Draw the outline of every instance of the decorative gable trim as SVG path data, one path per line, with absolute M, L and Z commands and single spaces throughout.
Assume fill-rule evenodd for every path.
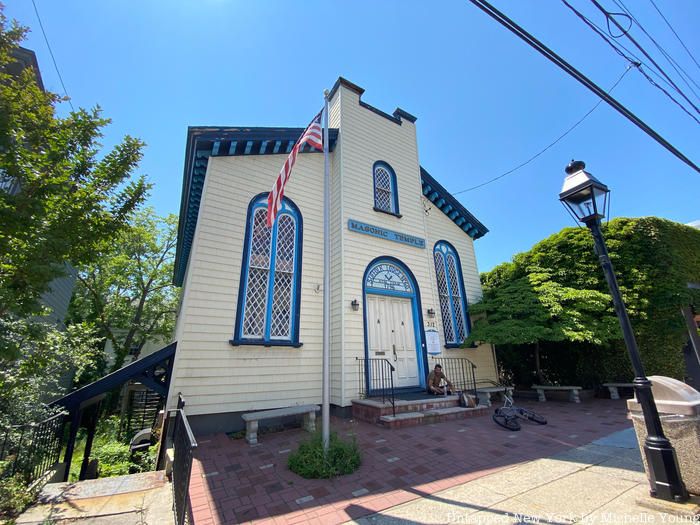
M 420 171 L 423 195 L 428 199 L 462 230 L 473 239 L 477 239 L 484 236 L 489 230 L 479 221 L 422 167 L 420 167 Z

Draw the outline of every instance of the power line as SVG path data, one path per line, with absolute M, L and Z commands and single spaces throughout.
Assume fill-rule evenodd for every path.
M 691 118 L 700 125 L 700 120 L 694 115 L 680 102 L 669 92 L 650 77 L 648 73 L 644 70 L 642 61 L 631 51 L 622 44 L 613 41 L 604 33 L 602 29 L 584 15 L 574 7 L 566 0 L 561 0 L 565 5 L 592 30 L 599 36 L 618 54 L 636 67 L 639 72 L 655 87 L 661 91 L 673 102 Z M 671 85 L 662 77 L 652 69 L 648 70 L 653 73 L 669 86 Z M 618 48 L 621 48 L 634 58 L 631 58 Z
M 685 70 L 657 41 L 645 28 L 621 0 L 613 0 L 614 3 L 624 10 L 632 21 L 637 24 L 640 29 L 651 41 L 667 60 L 696 98 L 700 98 L 686 78 L 690 80 L 696 87 L 700 88 L 694 80 Z
M 544 56 L 604 100 L 617 111 L 641 129 L 675 156 L 699 173 L 700 169 L 697 165 L 619 102 L 571 65 L 518 25 L 504 14 L 499 11 L 485 0 L 468 0 L 527 43 Z
M 65 96 L 68 97 L 68 102 L 70 106 L 72 111 L 75 111 L 71 100 L 69 96 L 61 74 L 45 31 L 39 13 L 35 0 L 31 0 L 39 23 L 39 25 L 41 30 L 48 49 L 54 65 L 56 72 L 58 76 L 63 89 Z
M 562 134 L 547 146 L 525 161 L 513 168 L 495 177 L 475 186 L 462 190 L 456 192 L 452 192 L 452 195 L 456 195 L 477 189 L 492 183 L 516 171 L 525 166 L 549 150 L 583 122 L 586 118 L 598 108 L 603 101 L 603 99 L 599 99 L 597 103 L 574 124 L 570 127 Z M 628 66 L 626 69 L 613 85 L 609 88 L 608 93 L 611 93 L 633 66 Z
M 625 35 L 639 50 L 657 69 L 669 82 L 682 97 L 692 106 L 694 110 L 700 114 L 700 109 L 692 102 L 666 73 L 646 51 L 629 33 L 625 33 Z M 597 0 L 590 0 L 606 17 L 609 20 L 619 29 L 624 32 L 624 30 L 620 24 L 613 18 L 608 13 Z
M 676 37 L 698 68 L 700 69 L 700 65 L 690 51 L 686 46 L 678 34 L 657 6 L 654 1 L 655 0 L 650 0 L 651 3 L 656 10 Z

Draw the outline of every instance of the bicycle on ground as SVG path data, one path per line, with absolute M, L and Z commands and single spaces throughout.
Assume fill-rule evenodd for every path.
M 504 405 L 496 409 L 492 417 L 497 424 L 511 431 L 518 431 L 522 428 L 519 419 L 523 419 L 537 423 L 541 425 L 547 424 L 547 419 L 531 410 L 515 406 L 511 397 L 506 393 L 504 393 Z

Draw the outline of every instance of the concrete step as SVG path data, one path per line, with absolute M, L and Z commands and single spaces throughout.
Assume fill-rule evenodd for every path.
M 403 413 L 420 412 L 437 409 L 459 406 L 458 396 L 455 395 L 451 396 L 437 396 L 424 399 L 414 400 L 403 400 L 397 399 L 395 403 L 395 411 L 396 415 Z M 395 414 L 389 401 L 383 401 L 370 398 L 368 399 L 352 400 L 353 418 L 374 423 L 378 422 L 382 416 L 391 415 Z
M 37 525 L 46 523 L 63 524 L 81 523 L 87 525 L 99 525 L 117 522 L 121 525 L 137 525 L 145 523 L 152 525 L 173 525 L 172 504 L 172 488 L 163 471 L 159 471 L 70 483 L 51 483 L 46 485 L 39 495 L 38 502 L 24 512 L 16 521 L 16 525 Z
M 391 429 L 415 426 L 428 423 L 431 424 L 447 421 L 485 415 L 490 412 L 489 408 L 485 406 L 479 406 L 475 408 L 465 408 L 457 406 L 455 407 L 448 407 L 431 409 L 420 412 L 409 412 L 397 414 L 396 416 L 390 415 L 381 416 L 379 420 L 379 424 Z

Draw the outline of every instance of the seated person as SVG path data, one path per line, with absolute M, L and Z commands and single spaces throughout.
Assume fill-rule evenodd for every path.
M 442 395 L 455 393 L 453 385 L 446 377 L 442 370 L 442 366 L 440 364 L 436 364 L 433 371 L 431 371 L 428 377 L 427 386 L 428 392 L 435 395 Z M 440 386 L 440 382 L 444 379 L 446 386 Z

